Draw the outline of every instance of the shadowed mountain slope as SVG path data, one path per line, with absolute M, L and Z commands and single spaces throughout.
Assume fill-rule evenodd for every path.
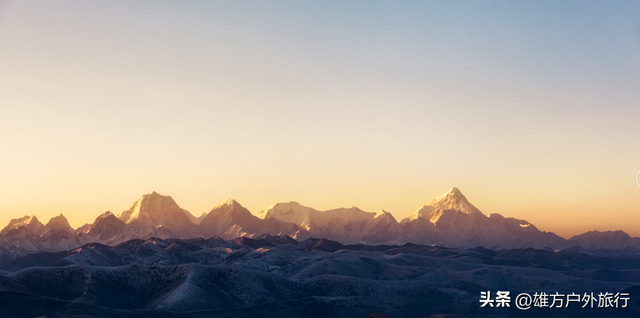
M 376 312 L 399 318 L 456 315 L 470 317 L 520 317 L 524 311 L 516 310 L 513 302 L 511 308 L 479 308 L 480 291 L 508 290 L 513 293 L 558 292 L 564 294 L 597 291 L 640 293 L 640 257 L 596 257 L 568 251 L 553 252 L 530 248 L 493 251 L 482 248 L 458 249 L 411 244 L 390 246 L 378 245 L 347 245 L 325 239 L 309 239 L 298 242 L 287 236 L 274 236 L 264 234 L 254 239 L 243 237 L 225 241 L 218 237 L 207 239 L 166 239 L 130 240 L 114 246 L 88 244 L 73 250 L 55 253 L 38 253 L 25 256 L 3 266 L 0 275 L 0 316 L 11 317 L 92 315 L 98 317 L 204 317 L 211 316 L 234 317 L 362 317 Z M 633 317 L 640 314 L 640 303 L 634 301 L 626 308 L 602 310 L 583 309 L 580 304 L 553 311 L 553 317 Z M 548 315 L 549 308 L 533 308 L 526 312 L 533 316 Z

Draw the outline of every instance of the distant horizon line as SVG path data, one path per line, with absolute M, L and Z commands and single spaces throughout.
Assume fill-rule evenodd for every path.
M 403 220 L 408 219 L 419 212 L 423 208 L 430 205 L 428 204 L 422 205 L 417 211 L 399 221 L 392 213 L 382 208 L 377 212 L 364 211 L 356 206 L 334 208 L 326 210 L 318 210 L 312 207 L 301 204 L 295 200 L 284 202 L 278 202 L 270 204 L 265 210 L 261 210 L 258 214 L 252 212 L 235 199 L 229 198 L 222 203 L 215 206 L 210 210 L 201 214 L 200 216 L 196 216 L 189 211 L 180 207 L 171 195 L 163 195 L 153 189 L 150 193 L 145 193 L 135 200 L 132 207 L 146 196 L 151 196 L 155 194 L 161 197 L 169 197 L 181 209 L 197 219 L 202 218 L 217 208 L 230 203 L 235 202 L 248 211 L 254 216 L 264 220 L 266 215 L 260 215 L 279 204 L 295 203 L 302 207 L 311 209 L 318 212 L 322 213 L 335 210 L 354 208 L 366 213 L 377 214 L 381 212 L 385 212 L 391 214 L 394 219 L 399 223 Z M 68 222 L 68 220 L 61 212 L 59 215 L 51 217 L 46 223 L 42 223 L 35 214 L 10 219 L 9 223 L 1 228 L 3 230 L 10 226 L 15 221 L 26 220 L 35 218 L 40 223 L 45 226 L 57 218 L 62 217 Z M 592 229 L 581 233 L 575 234 L 568 238 L 563 237 L 551 231 L 541 231 L 555 234 L 561 237 L 565 240 L 588 233 L 596 232 L 597 233 L 611 233 L 620 232 L 632 237 L 637 237 L 629 234 L 623 230 L 614 230 L 610 229 L 601 231 L 596 229 Z M 431 204 L 438 199 L 444 197 L 448 194 L 453 193 L 460 195 L 466 202 L 470 204 L 459 189 L 454 186 L 444 193 L 431 201 Z M 95 221 L 101 216 L 107 213 L 113 214 L 116 218 L 120 218 L 121 214 L 129 210 L 126 209 L 119 213 L 115 213 L 109 210 L 103 212 L 97 215 Z M 499 213 L 491 213 L 487 214 L 483 212 L 479 211 L 486 216 L 495 215 L 499 215 L 508 219 L 512 219 L 524 221 L 530 224 L 527 220 L 519 219 L 514 217 L 504 216 Z M 70 226 L 74 231 L 86 226 L 94 223 L 85 223 L 77 227 Z

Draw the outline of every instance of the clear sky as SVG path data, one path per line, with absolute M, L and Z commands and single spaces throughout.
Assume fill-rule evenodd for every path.
M 482 211 L 528 220 L 539 228 L 567 237 L 589 230 L 622 230 L 640 237 L 640 190 L 635 180 L 640 161 L 640 1 L 402 1 L 178 1 L 0 1 L 0 228 L 12 218 L 34 214 L 43 222 L 62 212 L 75 227 L 91 221 L 106 209 L 119 214 L 143 194 L 155 191 L 173 197 L 179 205 L 197 216 L 232 197 L 255 213 L 276 202 L 295 201 L 321 210 L 354 205 L 368 211 L 389 210 L 399 221 L 455 185 Z

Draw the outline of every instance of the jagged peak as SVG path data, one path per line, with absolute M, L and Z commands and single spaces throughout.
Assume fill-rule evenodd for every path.
M 235 208 L 236 206 L 241 207 L 243 206 L 233 199 L 229 198 L 224 202 L 214 207 L 211 211 L 222 209 Z
M 391 215 L 391 214 L 383 209 L 382 208 L 379 212 L 378 211 L 374 217 L 374 219 L 380 217 L 387 215 Z
M 447 192 L 454 195 L 462 195 L 461 191 L 456 187 L 453 187 Z
M 12 219 L 11 220 L 8 226 L 26 221 L 27 220 L 32 216 L 26 215 L 20 218 Z
M 110 227 L 114 226 L 118 227 L 123 226 L 126 224 L 119 219 L 114 215 L 114 214 L 109 211 L 107 211 L 99 216 L 89 228 L 89 232 L 93 232 L 98 228 L 104 227 L 105 226 Z
M 108 211 L 107 211 L 103 213 L 96 218 L 96 223 L 99 220 L 112 217 L 116 217 L 112 212 Z
M 26 220 L 24 222 L 25 226 L 27 224 L 37 223 L 36 222 L 40 223 L 36 216 L 34 216 L 36 215 L 32 216 Z
M 457 187 L 453 187 L 440 196 L 432 200 L 428 205 L 424 205 L 408 218 L 408 221 L 412 221 L 420 219 L 431 219 L 431 213 L 436 210 L 447 210 L 452 209 L 459 210 L 467 214 L 475 212 L 479 212 L 479 210 L 469 203 L 467 199 Z
M 214 211 L 217 210 L 228 211 L 232 211 L 237 209 L 241 210 L 245 208 L 239 203 L 233 199 L 229 198 L 231 199 L 229 199 L 223 203 L 213 208 L 209 213 L 209 214 Z
M 481 213 L 481 211 L 471 204 L 458 188 L 452 187 L 449 191 L 431 201 L 428 206 L 435 208 L 433 209 L 454 210 L 458 210 L 466 214 Z
M 122 221 L 128 224 L 139 219 L 145 219 L 145 222 L 155 222 L 160 214 L 159 211 L 172 211 L 174 212 L 178 210 L 190 219 L 194 217 L 190 213 L 185 210 L 180 208 L 172 197 L 162 195 L 155 191 L 151 193 L 142 195 L 138 200 L 134 202 L 131 208 L 122 212 L 118 217 Z
M 63 214 L 60 214 L 60 215 L 52 217 L 47 223 L 44 227 L 48 230 L 63 230 L 69 232 L 73 232 L 74 230 L 69 224 L 67 219 L 65 218 Z
M 38 220 L 36 216 L 28 216 L 28 215 L 18 219 L 12 219 L 9 223 L 1 232 L 5 232 L 12 229 L 16 229 L 24 227 L 27 231 L 32 232 L 38 234 L 43 234 L 40 232 L 44 231 L 44 225 Z
M 169 196 L 165 196 L 155 191 L 150 192 L 152 193 L 145 194 L 141 196 L 138 200 L 138 202 L 140 202 L 144 200 L 157 200 L 165 198 L 172 198 Z
M 437 201 L 441 201 L 450 198 L 457 198 L 462 199 L 466 201 L 467 200 L 466 198 L 458 188 L 454 187 L 453 187 L 440 196 L 431 201 L 433 202 Z
M 33 217 L 28 215 L 26 215 L 20 218 L 12 219 L 11 219 L 9 223 L 3 230 L 4 231 L 5 230 L 12 229 L 18 227 L 23 226 L 27 224 L 31 221 Z
M 288 201 L 290 202 L 279 202 L 273 203 L 263 210 L 258 212 L 257 216 L 262 219 L 265 219 L 270 212 L 271 211 L 277 208 L 285 206 L 301 206 L 298 202 L 292 201 Z
M 47 223 L 47 225 L 52 223 L 52 222 L 56 223 L 57 222 L 67 222 L 69 221 L 65 218 L 63 214 L 60 214 L 60 215 L 52 217 Z
M 393 215 L 389 212 L 386 211 L 382 209 L 375 215 L 374 220 L 374 221 L 378 222 L 378 220 L 384 222 L 386 221 L 387 222 L 397 223 L 397 221 Z
M 135 205 L 139 205 L 144 201 L 156 201 L 161 200 L 167 198 L 172 199 L 171 196 L 165 196 L 155 191 L 150 192 L 152 193 L 147 193 L 142 195 L 139 199 L 134 202 L 134 207 Z
M 63 220 L 61 219 L 67 220 L 65 216 L 62 213 L 57 216 L 52 217 L 49 222 L 52 220 L 56 219 L 57 221 L 58 219 Z

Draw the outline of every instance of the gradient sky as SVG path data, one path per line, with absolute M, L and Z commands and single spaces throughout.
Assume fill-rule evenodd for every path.
M 402 2 L 378 1 L 177 1 L 0 1 L 0 228 L 12 218 L 34 214 L 43 222 L 62 212 L 74 227 L 93 221 L 102 211 L 122 212 L 144 193 L 156 192 L 173 197 L 179 205 L 197 216 L 232 197 L 255 213 L 276 202 L 295 201 L 319 209 L 356 206 L 368 211 L 389 210 L 399 221 L 455 185 L 482 211 L 525 219 L 542 229 L 567 237 L 590 230 L 621 230 L 640 237 L 640 190 L 635 181 L 640 161 L 640 1 L 473 1 Z

